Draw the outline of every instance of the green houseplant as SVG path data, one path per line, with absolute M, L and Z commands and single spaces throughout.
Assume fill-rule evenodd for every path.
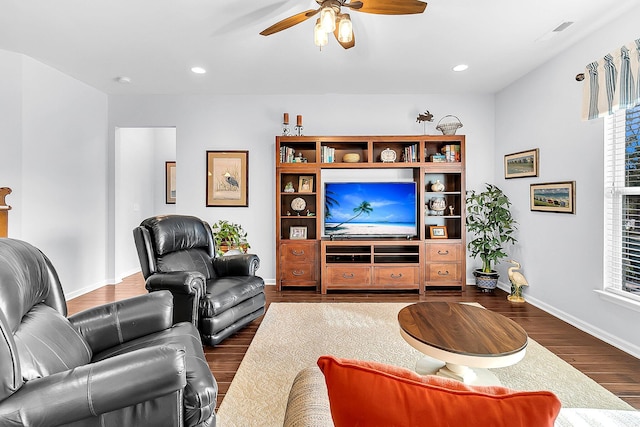
M 241 225 L 225 220 L 220 220 L 213 224 L 212 225 L 212 230 L 217 253 L 221 255 L 233 250 L 236 253 L 245 253 L 248 248 L 250 248 L 250 245 L 247 239 L 247 233 Z
M 480 288 L 491 289 L 496 287 L 499 275 L 493 268 L 497 262 L 508 256 L 504 250 L 504 245 L 518 242 L 513 233 L 517 230 L 517 223 L 510 212 L 511 202 L 499 187 L 491 184 L 485 184 L 485 191 L 479 192 L 472 190 L 467 192 L 466 201 L 467 214 L 466 219 L 467 230 L 475 236 L 468 244 L 468 249 L 473 257 L 480 257 L 483 266 L 474 272 L 476 283 Z

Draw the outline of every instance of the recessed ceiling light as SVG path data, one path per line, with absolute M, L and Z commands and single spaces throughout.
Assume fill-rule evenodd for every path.
M 204 68 L 195 66 L 197 67 L 192 67 L 191 70 L 193 73 L 200 74 L 205 74 L 206 72 L 206 70 Z
M 124 76 L 120 76 L 115 78 L 115 81 L 122 84 L 129 84 L 131 81 L 132 80 L 128 77 Z
M 453 71 L 460 72 L 460 71 L 464 71 L 468 69 L 468 65 L 464 64 L 460 64 L 453 67 Z

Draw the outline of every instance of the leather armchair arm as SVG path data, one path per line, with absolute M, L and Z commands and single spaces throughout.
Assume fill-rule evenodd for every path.
M 206 279 L 203 274 L 196 271 L 176 271 L 178 272 L 160 273 L 156 273 L 147 278 L 146 283 L 146 289 L 151 292 L 161 290 L 169 290 L 173 294 L 179 294 L 194 295 L 198 296 L 202 295 L 205 288 Z
M 227 276 L 254 276 L 260 265 L 260 261 L 258 256 L 254 254 L 240 254 L 236 255 L 232 255 L 213 258 L 213 265 L 217 275 L 222 277 Z
M 167 395 L 186 387 L 185 349 L 181 348 L 162 346 L 155 346 L 120 355 L 98 362 L 30 381 L 26 383 L 15 393 L 0 403 L 0 425 L 29 425 L 38 426 L 66 424 Z
M 173 295 L 167 291 L 162 291 L 143 295 L 89 309 L 73 315 L 68 318 L 71 323 L 88 342 L 94 353 L 104 350 L 139 337 L 170 328 L 173 324 Z
M 202 273 L 195 271 L 176 271 L 178 272 L 158 273 L 153 274 L 146 279 L 146 288 L 149 292 L 153 292 L 161 290 L 168 290 L 174 295 L 174 301 L 173 322 L 178 323 L 184 321 L 190 322 L 197 327 L 199 322 L 198 304 L 205 292 L 206 286 L 206 278 Z

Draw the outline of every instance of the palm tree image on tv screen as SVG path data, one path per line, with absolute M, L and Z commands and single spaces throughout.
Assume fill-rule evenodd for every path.
M 324 227 L 324 235 L 334 237 L 392 237 L 411 237 L 417 235 L 417 213 L 416 205 L 417 201 L 416 184 L 412 182 L 327 182 L 325 186 Z

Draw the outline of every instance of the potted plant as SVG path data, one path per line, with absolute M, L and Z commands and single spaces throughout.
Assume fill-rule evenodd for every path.
M 476 236 L 467 245 L 473 258 L 479 256 L 482 262 L 482 268 L 474 270 L 477 286 L 484 289 L 492 290 L 496 287 L 499 276 L 498 272 L 493 269 L 496 263 L 507 256 L 504 250 L 504 245 L 508 243 L 512 244 L 517 242 L 513 234 L 516 230 L 517 223 L 510 212 L 511 202 L 501 189 L 491 184 L 486 184 L 485 190 L 478 193 L 474 190 L 468 191 L 466 198 L 466 207 L 467 213 L 466 220 L 467 230 Z
M 247 239 L 247 233 L 241 225 L 225 220 L 220 220 L 212 225 L 212 230 L 217 253 L 220 255 L 238 253 L 245 253 L 250 246 L 250 245 Z

